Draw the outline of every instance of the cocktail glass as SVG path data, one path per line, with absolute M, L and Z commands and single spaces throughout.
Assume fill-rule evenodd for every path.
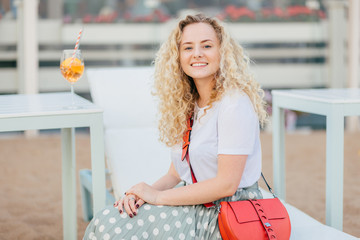
M 66 80 L 70 83 L 71 91 L 71 105 L 66 108 L 72 109 L 76 109 L 80 107 L 76 105 L 74 99 L 74 87 L 73 85 L 80 79 L 83 74 L 84 70 L 84 61 L 82 55 L 81 50 L 75 50 L 71 49 L 73 50 L 63 50 L 60 62 L 60 67 L 61 73 Z

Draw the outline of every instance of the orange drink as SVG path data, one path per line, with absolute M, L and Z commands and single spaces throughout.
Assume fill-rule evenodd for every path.
M 80 59 L 76 58 L 68 57 L 70 58 L 66 58 L 62 63 L 61 61 L 60 67 L 61 73 L 65 79 L 71 83 L 74 83 L 78 81 L 78 80 L 82 75 L 84 71 L 84 64 Z

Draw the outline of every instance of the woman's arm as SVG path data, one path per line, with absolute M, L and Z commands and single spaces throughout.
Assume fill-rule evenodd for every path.
M 243 171 L 246 163 L 247 155 L 218 155 L 218 169 L 217 176 L 213 178 L 187 186 L 160 191 L 144 183 L 137 184 L 128 191 L 129 194 L 133 194 L 149 203 L 159 205 L 188 205 L 201 204 L 214 201 L 225 197 L 233 195 L 236 191 L 240 182 Z
M 152 186 L 154 188 L 161 191 L 169 189 L 175 187 L 181 180 L 174 166 L 173 162 L 172 161 L 169 169 L 167 173 L 155 182 Z

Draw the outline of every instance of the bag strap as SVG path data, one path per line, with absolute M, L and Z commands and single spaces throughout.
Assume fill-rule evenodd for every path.
M 192 117 L 189 117 L 187 121 L 187 130 L 185 134 L 184 133 L 183 142 L 182 161 L 186 159 L 187 162 L 189 166 L 193 183 L 197 183 L 197 180 L 193 171 L 190 163 L 189 152 L 190 136 L 192 128 L 193 122 L 193 121 Z M 214 203 L 210 202 L 208 203 L 204 203 L 203 205 L 208 208 L 216 206 Z
M 260 202 L 255 199 L 251 199 L 253 200 L 247 200 L 251 203 L 255 210 L 260 220 L 265 231 L 267 235 L 269 240 L 276 240 L 277 238 L 274 230 L 272 227 L 272 226 L 268 220 L 268 218 L 263 208 L 260 203 Z
M 183 137 L 182 156 L 182 161 L 186 160 L 189 166 L 193 183 L 196 183 L 197 181 L 194 173 L 191 166 L 190 162 L 189 153 L 190 137 L 193 123 L 193 119 L 192 116 L 190 116 L 187 121 L 187 130 L 184 135 Z M 274 197 L 275 199 L 276 197 L 277 196 L 273 193 L 272 189 L 266 180 L 262 172 L 261 171 L 261 175 L 270 192 L 271 192 Z M 205 203 L 204 205 L 209 208 L 215 206 L 215 204 L 211 202 L 212 203 Z
M 270 192 L 274 197 L 274 198 L 278 198 L 277 197 L 273 191 L 272 190 L 272 189 L 266 180 L 262 172 L 261 171 L 261 175 L 264 181 Z

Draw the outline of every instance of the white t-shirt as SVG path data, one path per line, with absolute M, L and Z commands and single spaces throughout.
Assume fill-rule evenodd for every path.
M 208 109 L 204 116 L 204 110 L 208 107 L 200 108 L 195 106 L 194 121 L 192 129 L 189 149 L 189 153 L 191 165 L 198 182 L 215 177 L 217 173 L 218 154 L 241 155 L 248 155 L 244 171 L 239 185 L 239 189 L 253 185 L 259 179 L 261 172 L 261 152 L 259 120 L 251 102 L 248 96 L 242 92 L 233 92 L 225 94 L 221 99 L 213 104 L 212 108 Z M 172 148 L 171 154 L 171 158 L 178 173 L 181 179 L 190 184 L 192 183 L 190 170 L 186 160 L 181 161 L 182 146 L 177 145 Z

